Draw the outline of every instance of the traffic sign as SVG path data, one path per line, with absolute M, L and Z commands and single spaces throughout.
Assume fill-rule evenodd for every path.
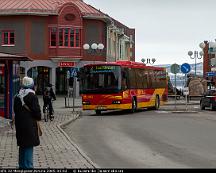
M 187 63 L 185 63 L 181 65 L 181 69 L 182 73 L 186 74 L 190 72 L 191 68 L 191 66 Z
M 73 68 L 71 72 L 71 77 L 77 77 L 77 72 L 76 68 Z
M 181 67 L 177 64 L 172 64 L 171 67 L 171 73 L 176 74 L 179 72 L 180 68 Z

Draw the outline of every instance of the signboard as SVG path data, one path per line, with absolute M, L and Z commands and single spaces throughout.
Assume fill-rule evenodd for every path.
M 207 76 L 216 76 L 216 72 L 207 72 Z
M 211 70 L 212 71 L 216 72 L 214 71 L 216 71 L 216 67 L 212 67 Z
M 189 88 L 188 87 L 184 87 L 183 90 L 183 94 L 185 95 L 189 95 Z
M 61 67 L 74 67 L 75 66 L 75 62 L 59 62 L 58 66 Z
M 189 64 L 187 63 L 185 63 L 181 65 L 181 69 L 182 73 L 186 74 L 190 72 L 191 68 Z
M 180 68 L 181 67 L 177 64 L 172 64 L 171 67 L 171 73 L 176 74 L 179 72 Z

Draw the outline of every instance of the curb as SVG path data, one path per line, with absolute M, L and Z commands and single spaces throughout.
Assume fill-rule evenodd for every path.
M 185 111 L 178 110 L 180 111 L 176 110 L 178 111 L 170 111 L 173 113 L 197 113 L 199 111 L 193 111 L 183 110 Z
M 59 130 L 67 139 L 75 148 L 88 163 L 92 165 L 93 168 L 99 168 L 99 166 L 91 161 L 91 159 L 78 147 L 66 133 L 62 128 L 63 127 L 71 123 L 77 119 L 79 118 L 80 114 L 80 112 L 75 111 L 75 115 L 76 113 L 75 117 L 71 118 L 68 120 L 60 124 L 56 125 Z

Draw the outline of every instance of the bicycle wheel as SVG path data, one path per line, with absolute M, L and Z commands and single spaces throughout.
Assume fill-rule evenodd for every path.
M 44 113 L 44 118 L 45 122 L 48 122 L 48 115 L 49 113 L 47 108 L 46 106 Z

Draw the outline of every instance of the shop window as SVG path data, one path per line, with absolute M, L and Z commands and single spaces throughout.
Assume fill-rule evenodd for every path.
M 14 46 L 15 44 L 15 35 L 14 31 L 2 31 L 2 46 Z

